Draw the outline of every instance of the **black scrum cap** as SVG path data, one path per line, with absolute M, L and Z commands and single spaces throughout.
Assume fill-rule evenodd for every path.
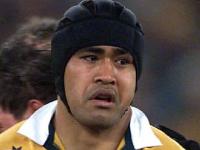
M 52 40 L 52 48 L 53 70 L 55 77 L 55 83 L 57 91 L 59 95 L 65 104 L 67 104 L 64 89 L 64 73 L 65 67 L 67 63 L 73 54 L 78 50 L 87 47 L 101 45 L 105 45 L 114 46 L 122 48 L 126 50 L 134 57 L 137 76 L 137 80 L 139 79 L 141 72 L 142 63 L 141 62 L 141 55 L 143 47 L 143 32 L 140 25 L 137 20 L 135 14 L 131 11 L 118 2 L 111 0 L 83 0 L 83 1 L 67 10 L 64 15 L 64 17 L 60 20 L 54 36 Z

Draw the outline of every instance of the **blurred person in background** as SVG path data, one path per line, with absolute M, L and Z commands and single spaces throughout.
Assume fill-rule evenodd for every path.
M 55 99 L 56 99 L 56 95 L 55 90 L 51 68 L 50 40 L 54 30 L 56 23 L 55 19 L 45 18 L 37 18 L 32 18 L 18 29 L 16 33 L 9 38 L 7 42 L 2 45 L 0 53 L 0 133 L 4 131 L 16 123 L 27 118 L 35 111 L 43 105 Z

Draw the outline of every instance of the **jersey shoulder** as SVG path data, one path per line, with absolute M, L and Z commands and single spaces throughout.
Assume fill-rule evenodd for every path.
M 29 150 L 46 150 L 43 147 L 35 143 L 26 137 L 18 133 L 17 132 L 21 126 L 24 122 L 23 120 L 22 122 L 20 122 L 13 126 L 7 130 L 0 134 L 0 146 L 1 150 L 13 150 L 17 149 L 24 150 L 28 149 Z
M 200 150 L 200 144 L 198 142 L 191 139 L 188 139 L 181 134 L 173 130 L 162 125 L 158 125 L 155 127 L 162 131 L 169 136 L 169 137 L 173 139 L 177 142 L 187 150 Z
M 146 150 L 150 150 L 148 149 L 157 150 L 185 150 L 181 145 L 171 138 L 166 134 L 162 131 L 154 127 L 152 127 L 152 129 L 154 133 L 158 138 L 162 144 L 162 146 L 155 147 L 151 148 L 143 149 Z

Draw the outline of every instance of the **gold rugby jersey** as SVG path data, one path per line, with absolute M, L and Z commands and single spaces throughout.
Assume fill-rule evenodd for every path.
M 50 122 L 49 129 L 49 135 L 44 145 L 40 145 L 36 143 L 27 137 L 16 132 L 18 131 L 18 130 L 24 122 L 20 122 L 0 135 L 0 150 L 65 150 L 53 127 Z M 160 130 L 156 128 L 152 127 L 153 131 L 160 141 L 161 141 L 162 145 L 144 148 L 141 150 L 184 150 L 184 148 L 182 147 L 176 142 Z M 124 137 L 119 144 L 117 150 L 135 150 L 131 139 L 130 128 L 128 128 Z M 33 132 L 35 131 L 31 131 L 29 132 Z

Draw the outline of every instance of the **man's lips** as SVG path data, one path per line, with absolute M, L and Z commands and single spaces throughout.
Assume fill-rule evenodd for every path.
M 116 102 L 116 94 L 115 94 L 116 92 L 112 89 L 99 89 L 95 90 L 89 97 L 89 100 L 93 102 L 96 105 L 104 107 L 108 107 L 112 105 Z

